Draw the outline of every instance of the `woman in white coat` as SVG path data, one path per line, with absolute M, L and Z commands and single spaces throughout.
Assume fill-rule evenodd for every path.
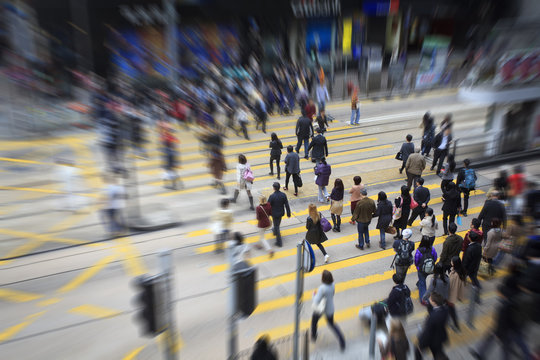
M 253 197 L 251 193 L 252 186 L 253 184 L 253 180 L 249 181 L 246 177 L 246 173 L 251 171 L 250 166 L 247 162 L 246 158 L 242 153 L 238 157 L 238 163 L 236 168 L 237 172 L 237 187 L 235 190 L 233 198 L 229 200 L 233 203 L 236 203 L 240 190 L 246 190 L 249 199 L 250 205 L 250 210 L 255 210 L 253 201 Z

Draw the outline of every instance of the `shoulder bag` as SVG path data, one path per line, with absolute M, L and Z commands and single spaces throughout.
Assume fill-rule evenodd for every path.
M 254 180 L 254 176 L 252 171 L 250 167 L 248 166 L 244 172 L 243 177 L 244 180 L 252 183 Z
M 329 221 L 320 213 L 319 212 L 320 218 L 320 224 L 322 228 L 323 231 L 326 232 L 330 231 L 332 228 L 332 227 Z
M 314 314 L 321 315 L 325 311 L 326 305 L 326 297 L 323 297 L 318 303 L 312 302 L 312 309 Z

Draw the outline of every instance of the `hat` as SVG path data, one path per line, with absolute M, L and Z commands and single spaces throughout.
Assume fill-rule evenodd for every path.
M 362 188 L 364 189 L 360 189 L 362 190 L 360 191 L 362 195 L 366 196 L 367 194 L 367 189 L 366 188 Z
M 409 239 L 412 235 L 412 230 L 408 229 L 406 229 L 402 231 L 402 237 L 405 239 Z

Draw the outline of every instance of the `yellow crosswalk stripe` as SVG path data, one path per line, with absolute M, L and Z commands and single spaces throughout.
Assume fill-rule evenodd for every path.
M 107 318 L 116 316 L 121 313 L 118 311 L 103 307 L 93 305 L 89 304 L 84 304 L 70 309 L 69 312 L 86 316 L 98 319 Z
M 16 325 L 10 327 L 2 332 L 0 332 L 0 343 L 1 343 L 10 339 L 16 335 L 21 331 L 31 324 L 41 316 L 46 313 L 46 311 L 43 311 L 27 316 L 24 321 Z
M 115 250 L 123 256 L 124 260 L 124 266 L 128 275 L 133 277 L 142 275 L 146 273 L 147 271 L 146 267 L 140 255 L 141 255 L 135 246 L 130 242 L 128 238 L 122 238 L 115 240 L 116 245 Z
M 7 301 L 20 303 L 21 302 L 28 302 L 36 300 L 42 298 L 43 296 L 42 294 L 38 294 L 22 291 L 4 288 L 0 288 L 0 298 Z
M 80 274 L 68 283 L 58 290 L 61 294 L 73 290 L 77 288 L 94 276 L 100 271 L 113 261 L 117 259 L 117 255 L 111 255 L 101 259 L 95 264 L 91 267 L 85 270 Z
M 132 360 L 136 359 L 137 355 L 144 349 L 144 346 L 139 346 L 141 347 L 138 347 L 132 351 L 130 351 L 127 355 L 123 357 L 123 360 Z

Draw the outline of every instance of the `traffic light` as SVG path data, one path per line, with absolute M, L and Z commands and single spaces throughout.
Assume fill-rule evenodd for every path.
M 257 305 L 256 288 L 256 267 L 250 267 L 236 272 L 236 276 L 237 286 L 236 285 L 237 295 L 236 297 L 237 301 L 237 311 L 244 316 L 247 317 L 251 315 L 255 309 Z
M 146 275 L 135 278 L 134 285 L 137 290 L 137 294 L 135 300 L 138 308 L 135 317 L 137 321 L 141 323 L 142 327 L 141 335 L 152 337 L 164 331 L 166 326 L 164 301 L 163 282 L 160 276 L 148 276 Z

